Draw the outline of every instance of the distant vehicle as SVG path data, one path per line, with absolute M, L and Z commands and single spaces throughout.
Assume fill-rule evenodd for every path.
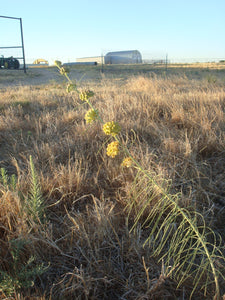
M 35 64 L 48 65 L 49 64 L 47 60 L 43 59 L 37 59 L 32 63 Z
M 13 56 L 6 58 L 3 57 L 5 56 L 1 56 L 0 59 L 0 68 L 9 69 L 19 69 L 20 65 L 19 61 L 17 59 L 13 58 Z

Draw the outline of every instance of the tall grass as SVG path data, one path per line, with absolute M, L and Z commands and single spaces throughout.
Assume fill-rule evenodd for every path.
M 49 268 L 35 278 L 34 287 L 15 288 L 13 294 L 22 297 L 34 295 L 54 299 L 142 299 L 175 299 L 179 298 L 210 299 L 223 295 L 224 257 L 224 197 L 223 193 L 224 167 L 224 109 L 225 91 L 221 83 L 187 79 L 181 76 L 161 77 L 131 77 L 123 84 L 109 81 L 105 78 L 97 84 L 91 82 L 84 84 L 96 94 L 82 102 L 76 90 L 82 91 L 70 81 L 70 94 L 59 86 L 15 88 L 5 90 L 2 95 L 1 134 L 1 167 L 7 170 L 8 177 L 17 174 L 16 192 L 5 189 L 6 180 L 2 182 L 1 217 L 1 267 L 4 272 L 10 270 L 6 259 L 10 254 L 10 240 L 25 236 L 31 243 L 24 250 L 21 259 L 27 259 L 33 254 L 36 266 L 49 264 Z M 29 222 L 28 211 L 24 210 L 21 195 L 30 195 L 30 154 L 35 168 L 36 176 L 45 205 L 46 222 Z M 122 131 L 115 136 L 105 135 L 101 126 L 108 121 L 118 122 Z M 108 145 L 113 141 L 118 142 L 120 151 L 112 158 L 107 156 Z M 85 116 L 90 108 L 97 111 L 97 120 L 89 125 Z M 132 159 L 121 165 L 125 157 Z

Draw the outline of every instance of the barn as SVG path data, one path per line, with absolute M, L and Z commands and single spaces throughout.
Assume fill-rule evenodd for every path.
M 105 56 L 105 64 L 135 64 L 142 63 L 142 58 L 141 53 L 137 50 L 127 50 L 129 51 L 124 51 L 108 52 Z

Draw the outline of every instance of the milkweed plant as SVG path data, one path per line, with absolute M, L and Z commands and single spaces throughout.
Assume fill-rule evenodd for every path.
M 190 208 L 185 208 L 180 205 L 181 194 L 173 194 L 170 192 L 171 182 L 158 177 L 152 172 L 144 168 L 131 154 L 129 150 L 120 137 L 121 127 L 115 120 L 108 120 L 105 122 L 100 115 L 98 110 L 93 105 L 91 99 L 94 95 L 93 91 L 86 89 L 80 91 L 75 83 L 69 78 L 69 68 L 63 66 L 60 61 L 54 61 L 61 74 L 68 80 L 67 89 L 68 94 L 73 91 L 78 93 L 80 101 L 88 103 L 89 108 L 84 117 L 86 123 L 90 124 L 97 121 L 101 123 L 102 130 L 109 138 L 106 148 L 106 155 L 113 159 L 121 152 L 123 158 L 120 165 L 124 168 L 134 168 L 137 170 L 130 193 L 131 197 L 126 206 L 128 217 L 132 214 L 133 225 L 131 227 L 130 231 L 134 231 L 140 225 L 148 231 L 148 235 L 143 244 L 143 248 L 149 246 L 152 250 L 152 256 L 159 258 L 163 265 L 163 276 L 171 276 L 177 281 L 177 287 L 181 286 L 186 280 L 192 280 L 193 286 L 190 298 L 192 298 L 194 293 L 197 288 L 203 290 L 206 296 L 208 293 L 208 289 L 214 285 L 214 299 L 220 299 L 220 285 L 225 279 L 225 259 L 223 253 L 221 237 L 205 224 L 204 216 Z M 132 194 L 133 190 L 137 192 Z

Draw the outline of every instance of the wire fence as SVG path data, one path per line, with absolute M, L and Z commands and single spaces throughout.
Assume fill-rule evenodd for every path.
M 121 51 L 113 51 L 109 49 L 107 50 L 102 50 L 101 54 L 98 56 L 80 57 L 75 59 L 71 59 L 68 63 L 77 62 L 81 63 L 94 62 L 98 64 L 130 64 L 134 63 L 153 64 L 162 64 L 166 65 L 173 64 L 184 64 L 201 63 L 214 62 L 212 63 L 225 62 L 225 57 L 187 57 L 189 58 L 181 57 L 180 58 L 174 57 L 170 57 L 168 53 L 157 52 L 143 52 L 135 50 Z M 137 58 L 137 52 L 141 53 L 140 54 L 141 58 Z

